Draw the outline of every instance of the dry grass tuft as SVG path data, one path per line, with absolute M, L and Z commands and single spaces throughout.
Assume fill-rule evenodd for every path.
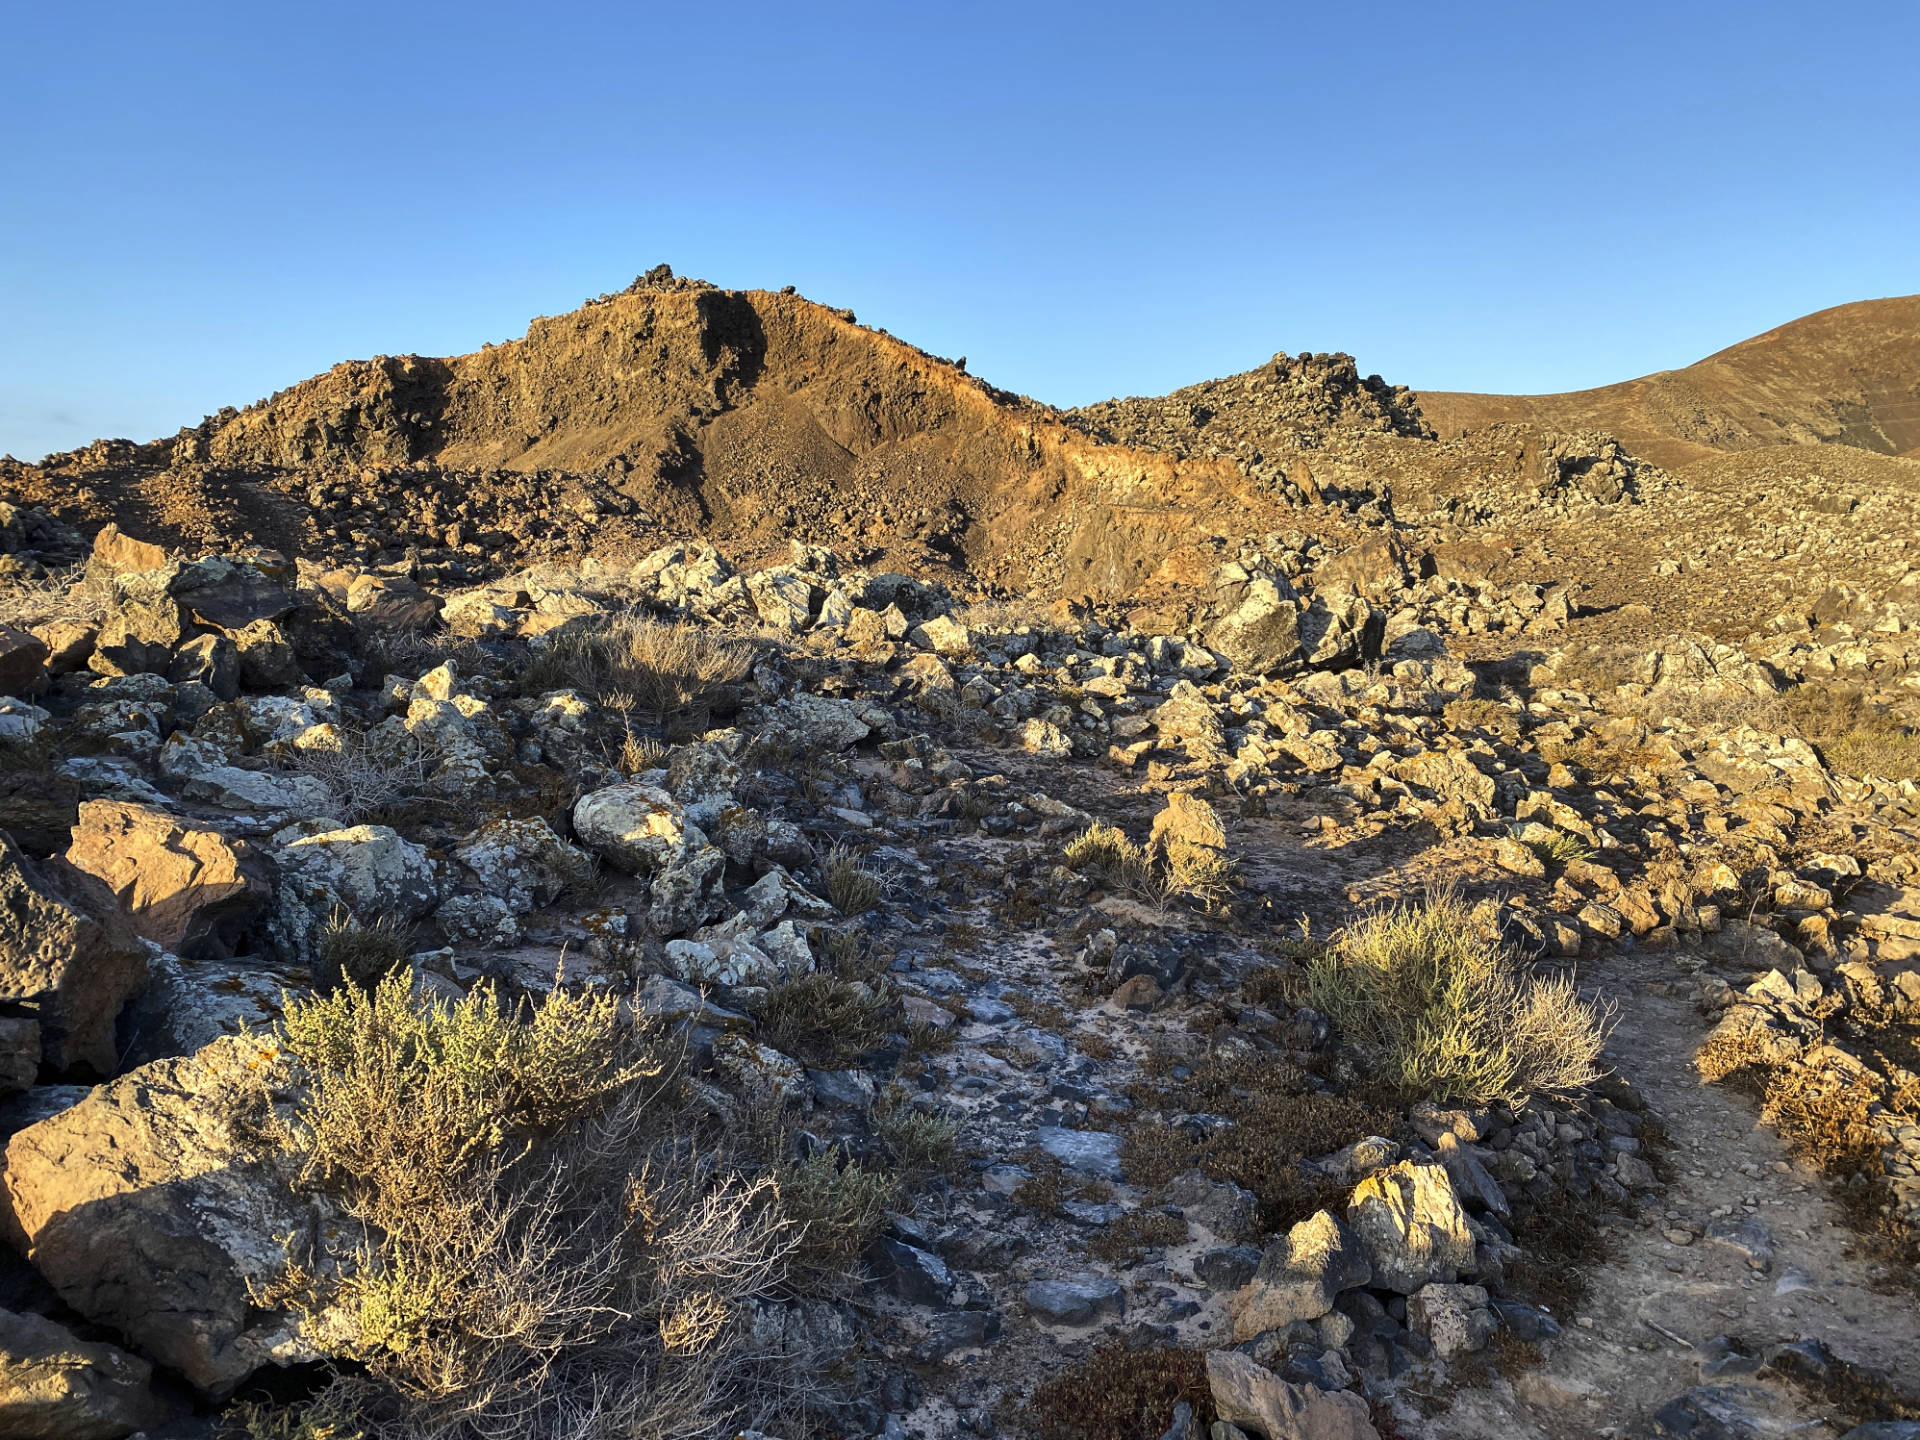
M 568 687 L 600 703 L 623 696 L 633 708 L 662 724 L 669 716 L 706 703 L 719 688 L 741 681 L 752 667 L 752 647 L 712 628 L 684 622 L 664 622 L 627 613 L 593 628 L 583 627 L 557 632 L 535 655 L 520 679 L 522 692 L 531 695 Z
M 1210 906 L 1232 893 L 1238 870 L 1224 854 L 1209 847 L 1176 841 L 1154 853 L 1130 840 L 1119 828 L 1095 823 L 1065 846 L 1062 857 L 1069 868 L 1096 877 L 1103 883 L 1156 906 L 1164 906 L 1175 896 L 1187 896 Z
M 872 909 L 885 894 L 886 884 L 880 875 L 867 867 L 856 852 L 844 844 L 835 844 L 821 864 L 825 896 L 844 916 L 853 917 Z
M 84 564 L 29 577 L 24 575 L 0 581 L 0 625 L 22 629 L 57 623 L 100 625 L 106 618 L 113 596 L 111 581 L 101 576 L 88 577 Z
M 1479 1103 L 1575 1090 L 1600 1077 L 1598 1059 L 1611 1016 L 1580 998 L 1570 980 L 1528 975 L 1458 895 L 1444 892 L 1418 902 L 1376 910 L 1349 927 L 1307 967 L 1312 1001 L 1347 1037 L 1375 1055 L 1382 1076 L 1408 1094 Z

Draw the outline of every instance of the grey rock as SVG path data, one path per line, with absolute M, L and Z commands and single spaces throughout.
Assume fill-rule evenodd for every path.
M 937 1307 L 945 1305 L 953 1285 L 953 1277 L 944 1262 L 931 1252 L 889 1236 L 882 1236 L 875 1246 L 875 1264 L 889 1290 L 900 1298 L 911 1303 Z
M 1236 1243 L 1253 1241 L 1259 1237 L 1258 1200 L 1250 1191 L 1233 1184 L 1213 1181 L 1200 1171 L 1192 1170 L 1177 1177 L 1169 1184 L 1169 1200 L 1181 1210 L 1185 1218 L 1204 1227 L 1220 1239 Z
M 1252 1245 L 1236 1245 L 1205 1251 L 1194 1263 L 1193 1269 L 1196 1277 L 1211 1289 L 1221 1292 L 1238 1290 L 1252 1280 L 1261 1262 L 1261 1251 Z
M 860 1070 L 841 1070 L 829 1071 L 809 1069 L 807 1073 L 818 1101 L 831 1108 L 861 1113 L 872 1108 L 876 1094 L 875 1082 L 867 1072 Z
M 1360 1239 L 1373 1271 L 1373 1285 L 1410 1295 L 1432 1281 L 1450 1282 L 1474 1270 L 1477 1260 L 1475 1242 L 1446 1170 L 1437 1164 L 1401 1162 L 1366 1178 L 1356 1189 L 1348 1207 L 1347 1221 Z
M 1103 1318 L 1122 1318 L 1126 1305 L 1123 1289 L 1117 1281 L 1103 1277 L 1077 1281 L 1033 1281 L 1026 1287 L 1024 1298 L 1028 1309 L 1037 1317 L 1050 1323 L 1074 1326 L 1088 1326 Z
M 1758 1432 L 1751 1411 L 1756 1406 L 1765 1406 L 1768 1402 L 1767 1392 L 1751 1387 L 1721 1386 L 1698 1386 L 1668 1400 L 1656 1410 L 1648 1424 L 1647 1434 L 1657 1440 L 1665 1440 L 1669 1437 L 1683 1437 L 1687 1440 L 1753 1440 Z
M 998 1314 L 990 1310 L 948 1311 L 934 1317 L 928 1337 L 914 1350 L 914 1358 L 923 1363 L 939 1360 L 959 1350 L 980 1348 L 992 1343 L 1001 1333 L 1002 1323 Z
M 1040 1148 L 1069 1169 L 1092 1178 L 1116 1181 L 1122 1178 L 1119 1155 L 1120 1141 L 1118 1135 L 1097 1131 L 1076 1131 L 1057 1126 L 1042 1126 L 1037 1129 L 1035 1139 Z

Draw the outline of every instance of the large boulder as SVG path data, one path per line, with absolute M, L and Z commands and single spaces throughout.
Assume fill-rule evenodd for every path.
M 1360 1241 L 1346 1225 L 1325 1210 L 1293 1226 L 1287 1236 L 1268 1246 L 1251 1281 L 1235 1297 L 1232 1305 L 1236 1340 L 1242 1341 L 1300 1320 L 1312 1321 L 1329 1313 L 1341 1292 L 1370 1283 L 1372 1270 Z
M 129 915 L 137 932 L 169 951 L 189 959 L 223 958 L 237 952 L 273 897 L 270 870 L 250 845 L 213 830 L 187 827 L 152 806 L 97 799 L 82 804 L 66 857 L 69 863 L 103 881 Z
M 1444 1166 L 1404 1160 L 1368 1176 L 1352 1193 L 1346 1220 L 1360 1240 L 1372 1268 L 1372 1285 L 1410 1296 L 1432 1282 L 1451 1283 L 1474 1271 L 1477 1260 L 1475 1239 Z
M 1282 592 L 1272 578 L 1256 577 L 1247 585 L 1243 598 L 1206 633 L 1207 647 L 1225 656 L 1238 671 L 1254 674 L 1266 674 L 1298 667 L 1301 649 L 1300 612 L 1292 595 Z
M 115 1021 L 123 1005 L 145 986 L 148 972 L 146 950 L 102 881 L 57 859 L 37 863 L 23 854 L 8 836 L 0 833 L 0 1003 L 22 1012 L 37 1024 L 42 1062 L 59 1071 L 83 1064 L 102 1076 L 112 1073 L 116 1064 Z
M 1211 1396 L 1219 1420 L 1270 1440 L 1379 1440 L 1365 1399 L 1345 1391 L 1330 1392 L 1289 1383 L 1241 1352 L 1216 1350 L 1207 1353 L 1207 1372 Z
M 723 886 L 726 857 L 665 790 L 644 783 L 630 782 L 590 792 L 577 802 L 571 819 L 578 838 L 615 868 L 651 878 L 648 928 L 657 936 L 679 935 L 724 912 Z
M 207 1395 L 224 1396 L 261 1365 L 307 1363 L 323 1357 L 297 1316 L 262 1305 L 259 1292 L 293 1259 L 320 1253 L 322 1234 L 341 1218 L 317 1197 L 296 1193 L 274 1152 L 260 1150 L 244 1122 L 261 1104 L 291 1104 L 291 1061 L 271 1043 L 256 1036 L 219 1039 L 192 1056 L 160 1060 L 96 1088 L 78 1103 L 11 1136 L 0 1181 L 0 1225 L 65 1303 L 90 1320 L 114 1328 L 146 1356 L 175 1370 Z
M 80 1340 L 69 1328 L 37 1315 L 0 1310 L 0 1433 L 17 1440 L 114 1440 L 167 1419 L 167 1410 L 150 1389 L 151 1365 L 109 1343 Z
M 339 827 L 323 820 L 293 826 L 274 834 L 271 855 L 279 874 L 279 892 L 272 927 L 284 955 L 297 963 L 312 964 L 321 928 L 336 910 L 343 910 L 363 924 L 383 919 L 402 924 L 425 917 L 441 902 L 442 878 L 424 848 L 403 838 L 390 827 L 374 825 Z
M 463 838 L 452 855 L 468 869 L 485 893 L 499 898 L 516 914 L 525 913 L 540 905 L 552 903 L 564 889 L 581 887 L 592 875 L 592 856 L 560 838 L 543 818 L 492 820 Z

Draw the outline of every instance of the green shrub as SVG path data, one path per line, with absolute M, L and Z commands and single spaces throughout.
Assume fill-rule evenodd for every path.
M 756 1008 L 760 1037 L 767 1045 L 819 1068 L 842 1068 L 883 1043 L 898 1007 L 895 997 L 886 987 L 859 980 L 847 980 L 826 971 L 815 971 L 771 988 Z
M 1451 892 L 1375 911 L 1348 927 L 1308 968 L 1309 996 L 1347 1038 L 1372 1052 L 1383 1075 L 1405 1092 L 1435 1099 L 1483 1102 L 1574 1090 L 1599 1077 L 1598 1059 L 1610 1017 L 1579 997 L 1570 980 L 1527 976 L 1474 912 Z
M 858 1275 L 860 1257 L 886 1227 L 887 1216 L 902 1188 L 898 1177 L 884 1170 L 866 1167 L 830 1147 L 782 1167 L 777 1174 L 784 1213 L 798 1226 L 788 1271 L 809 1288 L 834 1289 L 852 1284 Z

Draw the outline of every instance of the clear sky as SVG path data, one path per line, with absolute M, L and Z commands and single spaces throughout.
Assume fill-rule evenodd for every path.
M 0 450 L 28 459 L 105 434 L 152 438 L 356 356 L 461 352 L 521 333 L 531 315 L 565 311 L 661 261 L 729 287 L 796 286 L 1005 385 L 1061 404 L 1165 389 L 1256 364 L 1276 350 L 1350 350 L 1367 370 L 1419 388 L 1530 391 L 1583 387 L 1681 364 L 1803 313 L 1848 300 L 1920 291 L 1920 4 L 1629 3 L 928 4 L 358 3 L 0 2 Z

